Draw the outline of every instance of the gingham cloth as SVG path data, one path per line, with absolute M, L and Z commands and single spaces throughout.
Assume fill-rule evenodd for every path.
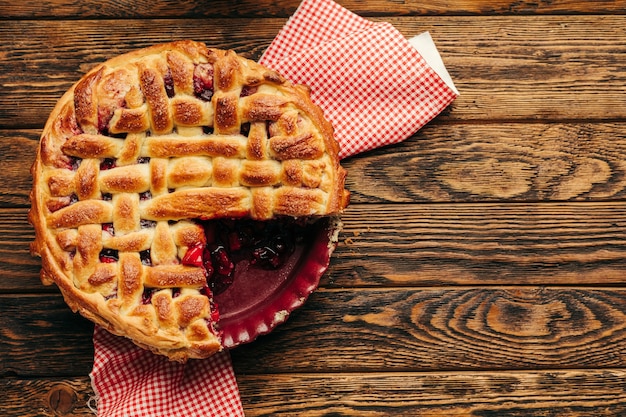
M 170 361 L 164 356 L 157 355 L 136 346 L 126 338 L 115 336 L 100 327 L 96 326 L 93 337 L 95 350 L 93 369 L 90 375 L 94 391 L 98 417 L 185 417 L 189 416 L 208 417 L 239 417 L 244 415 L 236 380 L 228 351 L 219 353 L 205 360 L 191 360 L 184 364 Z
M 260 59 L 261 63 L 280 72 L 287 78 L 311 87 L 313 101 L 320 106 L 335 128 L 335 136 L 341 147 L 340 157 L 343 158 L 378 147 L 402 141 L 413 134 L 447 107 L 458 95 L 454 87 L 447 84 L 397 29 L 387 22 L 373 22 L 362 18 L 330 0 L 304 0 Z
M 312 98 L 323 110 L 334 126 L 336 137 L 340 144 L 342 158 L 374 148 L 404 140 L 442 111 L 458 94 L 453 86 L 449 87 L 399 32 L 387 22 L 373 23 L 352 13 L 330 0 L 304 0 L 261 58 L 260 63 L 277 70 L 293 81 L 309 85 L 312 89 Z M 238 417 L 244 415 L 236 380 L 228 352 L 223 352 L 205 360 L 191 360 L 185 364 L 175 363 L 137 347 L 126 339 L 112 335 L 96 326 L 93 339 L 95 351 L 93 369 L 90 375 L 97 405 L 97 417 L 207 417 Z

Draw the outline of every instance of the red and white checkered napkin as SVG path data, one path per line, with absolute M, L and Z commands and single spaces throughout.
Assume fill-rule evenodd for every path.
M 113 335 L 96 325 L 93 338 L 95 350 L 93 369 L 90 375 L 97 402 L 97 416 L 102 417 L 186 417 L 190 416 L 207 417 L 240 417 L 244 416 L 236 379 L 228 352 L 221 352 L 205 360 L 191 360 L 184 364 L 170 361 L 166 357 L 154 354 L 136 346 L 126 338 Z
M 310 86 L 312 90 L 312 98 L 322 109 L 335 128 L 335 136 L 341 146 L 340 157 L 344 158 L 364 151 L 405 140 L 444 109 L 459 95 L 453 85 L 449 86 L 402 34 L 387 22 L 373 22 L 362 18 L 330 0 L 304 0 L 262 56 L 260 63 L 276 70 L 292 81 Z
M 261 63 L 277 70 L 291 80 L 311 86 L 313 100 L 324 109 L 325 114 L 334 125 L 336 137 L 342 147 L 341 158 L 374 148 L 404 140 L 442 111 L 458 94 L 453 86 L 449 87 L 408 41 L 389 22 L 374 23 L 357 16 L 330 0 L 304 0 L 261 58 Z M 114 336 L 97 326 L 93 337 L 95 350 L 94 365 L 90 375 L 97 400 L 98 417 L 244 416 L 236 380 L 228 352 L 223 352 L 205 360 L 192 360 L 185 364 L 175 363 L 137 347 L 125 338 Z

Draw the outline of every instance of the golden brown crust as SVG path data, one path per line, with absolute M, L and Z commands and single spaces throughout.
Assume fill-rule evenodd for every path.
M 202 268 L 180 263 L 189 249 L 204 242 L 203 228 L 193 219 L 236 218 L 270 219 L 276 216 L 323 216 L 339 214 L 348 204 L 349 193 L 344 189 L 345 172 L 337 160 L 338 146 L 320 108 L 311 102 L 307 88 L 287 81 L 276 72 L 227 51 L 212 49 L 191 40 L 150 47 L 113 58 L 88 72 L 59 101 L 46 123 L 32 172 L 34 181 L 29 218 L 37 233 L 30 252 L 42 257 L 42 282 L 58 284 L 69 306 L 112 332 L 131 338 L 136 344 L 179 361 L 207 357 L 222 348 L 213 326 L 210 294 L 206 290 L 206 277 Z

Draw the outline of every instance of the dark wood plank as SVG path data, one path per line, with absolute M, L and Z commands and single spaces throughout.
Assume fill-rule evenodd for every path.
M 263 17 L 278 16 L 287 17 L 295 11 L 301 0 L 257 1 L 244 0 L 230 1 L 225 0 L 182 2 L 158 1 L 154 2 L 125 0 L 117 1 L 86 2 L 53 0 L 41 1 L 28 0 L 20 2 L 10 2 L 0 5 L 0 15 L 4 18 L 73 18 L 77 16 L 84 18 L 157 18 L 165 16 L 175 17 L 256 16 Z M 440 15 L 463 14 L 541 14 L 618 13 L 623 12 L 625 4 L 620 0 L 596 2 L 569 0 L 523 2 L 510 0 L 486 1 L 452 0 L 444 3 L 434 0 L 417 1 L 411 0 L 400 2 L 389 0 L 360 1 L 356 0 L 337 0 L 341 5 L 358 14 L 366 16 L 379 15 L 416 15 L 431 14 Z
M 94 394 L 88 376 L 68 378 L 24 379 L 6 378 L 2 380 L 3 388 L 0 392 L 0 403 L 3 417 L 26 417 L 61 416 L 72 417 L 85 416 L 94 417 L 94 413 L 88 406 L 95 406 Z
M 330 272 L 321 285 L 332 287 L 456 285 L 622 285 L 626 274 L 625 226 L 626 206 L 621 203 L 609 204 L 473 205 L 442 204 L 426 205 L 354 205 L 346 211 L 340 244 L 333 257 Z
M 93 324 L 77 314 L 72 313 L 59 294 L 43 295 L 22 295 L 0 295 L 0 311 L 2 311 L 2 322 L 0 326 L 0 332 L 3 336 L 0 340 L 0 376 L 24 375 L 33 376 L 41 375 L 59 377 L 88 374 L 93 364 L 93 345 L 92 340 Z
M 623 120 L 626 116 L 626 97 L 622 93 L 626 88 L 626 75 L 624 71 L 626 15 L 598 17 L 592 16 L 434 17 L 396 17 L 388 19 L 405 35 L 412 36 L 427 30 L 431 32 L 460 91 L 461 95 L 437 121 L 568 120 Z M 0 45 L 0 127 L 42 127 L 56 101 L 69 86 L 91 67 L 107 58 L 142 46 L 174 39 L 193 38 L 221 48 L 232 48 L 253 59 L 257 59 L 283 25 L 284 19 L 165 19 L 157 20 L 67 21 L 5 21 L 0 28 L 0 38 L 11 40 Z
M 30 169 L 35 159 L 41 130 L 18 130 L 6 131 L 0 130 L 0 157 L 2 161 L 2 181 L 0 181 L 0 207 L 23 207 L 30 206 L 30 191 L 32 187 L 32 178 L 30 173 Z
M 623 87 L 626 75 L 623 70 L 626 59 L 626 45 L 618 40 L 626 34 L 625 16 L 611 16 L 608 21 L 595 16 L 523 17 L 482 17 L 476 18 L 447 18 L 444 22 L 429 22 L 423 27 L 413 19 L 413 27 L 420 27 L 431 32 L 444 61 L 462 95 L 453 103 L 450 113 L 444 120 L 522 120 L 582 120 L 623 119 L 623 113 L 616 108 L 624 105 Z M 397 26 L 405 34 L 412 27 Z
M 0 211 L 0 228 L 3 232 L 0 232 L 0 292 L 12 292 L 16 293 L 52 291 L 51 287 L 44 287 L 39 280 L 39 273 L 41 266 L 41 260 L 30 255 L 30 242 L 34 240 L 34 231 L 27 219 L 27 209 L 8 209 Z
M 354 204 L 343 215 L 344 229 L 340 236 L 340 243 L 332 258 L 330 269 L 320 282 L 323 287 L 338 288 L 462 285 L 622 285 L 626 274 L 626 203 L 525 204 L 398 204 L 394 205 Z M 9 293 L 40 292 L 56 292 L 53 287 L 44 287 L 39 280 L 40 259 L 29 256 L 29 244 L 34 238 L 34 233 L 26 218 L 28 209 L 0 209 L 0 292 Z
M 237 375 L 256 373 L 413 371 L 472 370 L 520 370 L 625 367 L 621 346 L 626 342 L 626 293 L 621 289 L 608 290 L 598 289 L 529 287 L 472 288 L 337 290 L 320 290 L 279 329 L 255 342 L 238 348 L 232 354 Z
M 351 158 L 343 163 L 348 172 L 347 187 L 352 191 L 352 202 L 439 202 L 506 201 L 510 202 L 557 201 L 594 201 L 620 200 L 626 197 L 625 185 L 626 167 L 623 162 L 626 158 L 623 141 L 626 137 L 626 123 L 573 123 L 569 124 L 519 123 L 498 123 L 494 124 L 458 124 L 448 125 L 432 124 L 424 128 L 407 141 Z
M 247 416 L 313 416 L 330 415 L 353 416 L 476 416 L 491 417 L 566 416 L 590 417 L 623 415 L 626 411 L 625 372 L 621 370 L 583 371 L 578 370 L 539 372 L 405 373 L 362 374 L 266 375 L 238 377 L 242 399 Z
M 431 124 L 404 142 L 350 158 L 342 163 L 348 171 L 347 186 L 352 194 L 352 203 L 471 202 L 594 201 L 623 200 L 626 196 L 626 148 L 621 144 L 626 137 L 626 123 L 578 123 L 556 124 L 529 123 L 467 124 Z M 0 157 L 3 161 L 4 178 L 0 185 L 0 207 L 26 207 L 30 205 L 29 195 L 32 184 L 29 170 L 35 155 L 40 129 L 26 130 L 0 130 Z
M 464 287 L 460 288 L 415 288 L 340 290 L 321 289 L 314 293 L 303 307 L 295 311 L 287 322 L 270 334 L 231 352 L 237 375 L 268 373 L 323 372 L 347 372 L 511 370 L 626 367 L 623 347 L 626 342 L 626 291 L 622 289 L 601 289 L 538 287 L 505 287 L 487 288 Z M 59 295 L 0 296 L 0 333 L 4 336 L 0 341 L 0 375 L 50 377 L 88 374 L 92 364 L 92 326 L 85 320 L 71 313 Z
M 420 373 L 379 373 L 357 374 L 344 373 L 330 374 L 240 375 L 237 379 L 246 416 L 308 416 L 335 415 L 360 417 L 369 416 L 497 416 L 501 417 L 558 416 L 594 417 L 623 415 L 626 411 L 626 394 L 625 390 L 626 372 L 622 369 L 584 370 L 516 372 Z M 3 406 L 3 417 L 19 417 L 64 415 L 69 417 L 94 416 L 89 407 L 95 404 L 89 378 L 82 376 L 63 380 L 52 378 L 30 380 L 10 379 L 6 381 L 0 394 L 0 402 Z

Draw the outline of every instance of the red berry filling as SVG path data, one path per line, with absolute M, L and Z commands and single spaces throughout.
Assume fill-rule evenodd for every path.
M 105 223 L 103 224 L 102 225 L 102 230 L 108 233 L 112 236 L 115 236 L 115 232 L 114 228 L 113 223 Z
M 184 265 L 190 266 L 201 267 L 203 259 L 203 253 L 204 249 L 202 245 L 195 245 L 197 246 L 190 247 L 185 254 L 181 262 Z
M 145 287 L 143 292 L 142 295 L 142 304 L 146 305 L 151 303 L 152 297 L 156 291 L 158 289 L 154 288 L 149 288 Z
M 117 250 L 105 248 L 100 253 L 99 258 L 100 262 L 105 263 L 110 263 L 117 262 L 119 259 L 119 255 Z
M 303 240 L 306 235 L 308 229 L 306 225 L 291 219 L 284 219 L 264 222 L 248 220 L 214 220 L 203 222 L 206 238 L 206 245 L 200 244 L 189 248 L 181 261 L 183 265 L 202 267 L 205 271 L 208 287 L 212 294 L 218 295 L 223 292 L 234 282 L 237 265 L 244 260 L 251 268 L 274 269 L 280 268 L 295 248 L 296 243 Z
M 197 97 L 205 101 L 210 101 L 213 95 L 213 75 L 214 73 L 212 64 L 200 64 L 195 67 L 193 76 L 194 94 Z
M 69 156 L 66 168 L 71 170 L 72 171 L 77 171 L 78 167 L 79 167 L 82 160 L 82 159 L 77 157 L 71 156 Z
M 220 244 L 210 244 L 210 250 L 204 252 L 208 254 L 204 263 L 207 273 L 212 270 L 212 274 L 209 278 L 208 282 L 209 286 L 215 295 L 219 294 L 226 290 L 232 283 L 234 279 L 235 265 L 231 258 L 231 254 L 227 252 L 225 247 Z
M 113 111 L 106 107 L 98 107 L 98 132 L 103 135 L 107 136 L 109 135 L 108 126 L 113 116 Z
M 146 305 L 151 303 L 153 295 L 158 291 L 159 291 L 159 288 L 154 288 L 144 287 L 144 289 L 142 295 L 142 304 Z M 172 288 L 172 298 L 175 298 L 181 295 L 181 288 Z
M 116 167 L 116 160 L 113 158 L 104 158 L 100 164 L 100 170 L 108 170 Z
M 240 95 L 241 97 L 245 97 L 253 94 L 257 92 L 258 88 L 257 86 L 244 86 L 241 91 Z
M 204 295 L 211 300 L 210 307 L 210 320 L 206 320 L 207 325 L 210 330 L 214 334 L 221 338 L 221 332 L 217 326 L 220 316 L 218 306 L 213 297 L 213 293 L 209 287 L 205 287 L 199 291 Z
M 169 98 L 173 98 L 175 95 L 174 83 L 172 75 L 170 70 L 168 70 L 164 77 L 164 85 L 166 93 L 168 97 Z

